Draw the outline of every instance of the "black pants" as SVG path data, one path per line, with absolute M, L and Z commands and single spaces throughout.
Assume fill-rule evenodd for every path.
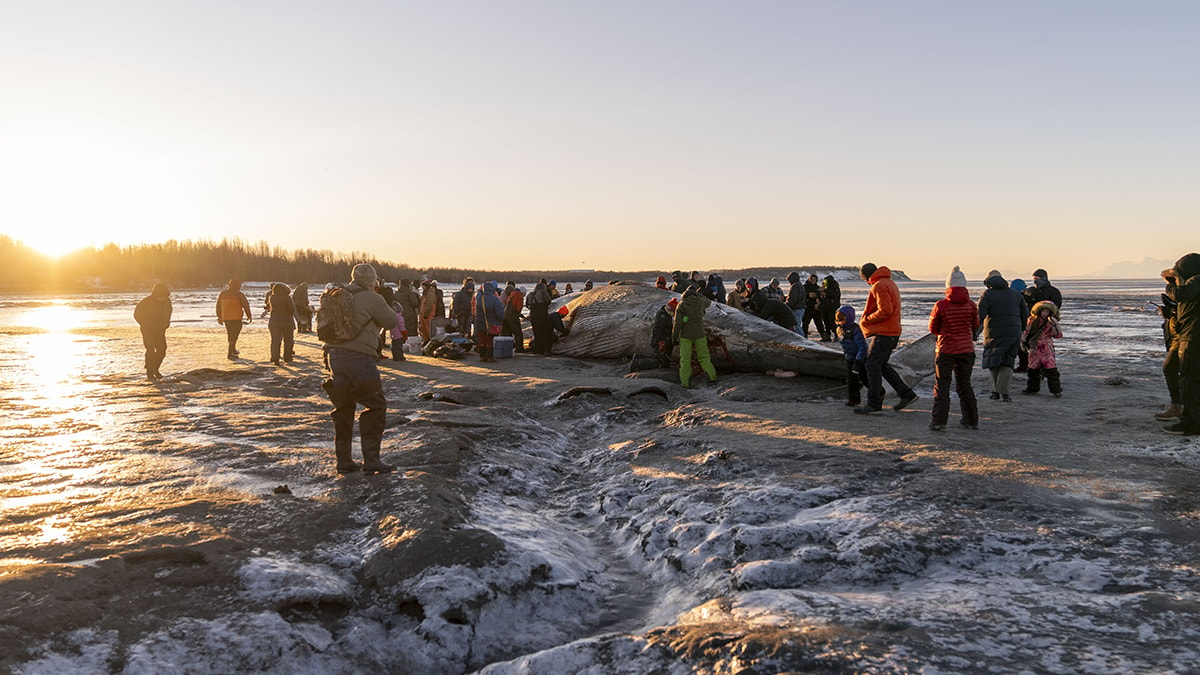
M 939 352 L 936 357 L 935 372 L 934 401 L 932 411 L 932 424 L 945 425 L 948 419 L 950 406 L 950 386 L 953 377 L 959 399 L 963 425 L 978 426 L 979 419 L 977 402 L 971 382 L 971 376 L 975 360 L 975 353 L 945 354 Z
M 350 461 L 355 415 L 359 403 L 366 409 L 359 416 L 359 431 L 364 459 L 378 458 L 386 423 L 387 405 L 376 363 L 375 356 L 343 349 L 331 349 L 328 354 L 332 378 L 331 387 L 327 390 L 334 408 L 331 414 L 334 428 L 335 452 L 339 462 Z
M 846 367 L 847 401 L 855 405 L 861 404 L 861 390 L 866 380 L 865 370 L 863 362 L 846 360 Z
M 1042 378 L 1045 378 L 1049 391 L 1056 394 L 1062 392 L 1060 374 L 1057 368 L 1030 368 L 1028 371 L 1028 379 L 1025 391 L 1030 392 L 1039 392 Z
M 898 344 L 899 336 L 876 335 L 867 338 L 868 350 L 864 365 L 867 377 L 867 407 L 877 409 L 882 407 L 885 392 L 883 385 L 885 379 L 901 397 L 906 397 L 911 394 L 911 390 L 896 371 L 888 364 L 891 354 Z
M 274 325 L 268 324 L 270 335 L 270 353 L 271 361 L 277 363 L 281 357 L 281 345 L 282 347 L 282 360 L 289 362 L 293 360 L 294 350 L 294 327 L 287 325 Z
M 1182 401 L 1180 387 L 1180 362 L 1178 346 L 1178 342 L 1172 342 L 1165 357 L 1162 369 L 1166 382 L 1170 398 L 1171 404 L 1180 404 Z
M 803 322 L 803 328 L 802 332 L 805 337 L 808 337 L 810 324 L 814 323 L 819 334 L 824 337 L 827 333 L 824 321 L 818 309 L 805 307 Z
M 145 366 L 147 373 L 158 373 L 167 351 L 167 344 L 165 336 L 165 329 L 148 329 L 142 326 L 141 331 L 145 348 Z
M 530 318 L 533 330 L 533 351 L 537 354 L 549 354 L 554 340 L 554 332 L 550 322 L 549 316 L 544 313 L 540 315 L 531 313 Z
M 1180 364 L 1180 389 L 1182 404 L 1184 409 L 1180 419 L 1188 431 L 1195 433 L 1200 433 L 1200 344 L 1193 349 L 1188 341 L 1177 341 Z
M 240 320 L 225 320 L 224 325 L 227 333 L 228 345 L 228 352 L 229 356 L 236 356 L 236 347 L 238 339 L 244 323 Z
M 512 336 L 514 343 L 514 352 L 519 353 L 524 352 L 524 338 L 521 326 L 521 320 L 520 316 L 511 312 L 506 312 L 502 322 L 501 336 Z

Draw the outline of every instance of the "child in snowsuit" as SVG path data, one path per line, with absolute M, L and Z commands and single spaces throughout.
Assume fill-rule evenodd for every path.
M 1059 315 L 1058 307 L 1051 301 L 1046 300 L 1035 303 L 1031 311 L 1031 317 L 1022 339 L 1022 348 L 1028 352 L 1028 382 L 1023 394 L 1039 394 L 1042 377 L 1046 379 L 1049 391 L 1057 398 L 1062 396 L 1062 388 L 1055 358 L 1054 339 L 1063 337 L 1058 323 Z
M 850 305 L 843 305 L 836 311 L 835 316 L 842 347 L 846 360 L 847 406 L 861 406 L 861 391 L 866 379 L 864 366 L 867 350 L 867 343 L 861 329 L 855 321 L 855 310 Z
M 403 307 L 398 300 L 393 300 L 391 307 L 396 314 L 397 318 L 397 325 L 390 329 L 391 345 L 392 357 L 393 361 L 406 361 L 405 357 L 403 353 L 403 347 L 408 337 L 406 324 L 403 316 L 404 312 Z

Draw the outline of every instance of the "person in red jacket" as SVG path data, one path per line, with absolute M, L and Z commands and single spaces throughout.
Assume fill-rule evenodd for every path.
M 882 412 L 884 393 L 883 383 L 885 379 L 900 396 L 900 401 L 892 408 L 897 411 L 904 409 L 919 397 L 887 362 L 898 344 L 901 331 L 901 303 L 899 290 L 891 276 L 889 268 L 867 263 L 860 268 L 860 275 L 870 286 L 864 312 L 859 324 L 868 343 L 868 350 L 864 365 L 867 377 L 867 403 L 853 411 L 859 414 L 872 414 Z
M 970 381 L 975 359 L 973 335 L 980 323 L 977 306 L 971 299 L 966 287 L 965 276 L 956 265 L 947 279 L 946 297 L 935 304 L 929 319 L 929 331 L 937 336 L 935 371 L 934 402 L 929 430 L 944 432 L 949 415 L 951 378 L 955 380 L 962 417 L 960 425 L 968 429 L 977 429 L 979 418 L 977 401 Z

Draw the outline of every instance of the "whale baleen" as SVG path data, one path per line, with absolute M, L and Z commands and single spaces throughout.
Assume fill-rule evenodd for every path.
M 570 334 L 554 343 L 552 353 L 565 356 L 599 358 L 627 358 L 637 355 L 652 355 L 650 336 L 654 316 L 659 307 L 679 294 L 645 285 L 620 284 L 600 287 L 566 298 L 555 306 L 567 306 Z M 806 339 L 800 334 L 724 304 L 712 303 L 705 314 L 705 328 L 715 345 L 710 351 L 714 365 L 719 369 L 744 372 L 791 371 L 804 375 L 838 378 L 845 376 L 845 358 L 840 349 Z M 895 352 L 890 362 L 908 381 L 933 371 L 935 341 L 934 335 L 928 334 Z

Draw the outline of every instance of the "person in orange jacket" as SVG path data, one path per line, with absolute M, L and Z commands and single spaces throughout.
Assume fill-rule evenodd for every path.
M 251 322 L 252 312 L 247 298 L 241 290 L 242 282 L 236 278 L 231 278 L 228 283 L 227 288 L 218 295 L 216 306 L 218 322 L 226 328 L 228 345 L 228 359 L 232 360 L 238 358 L 237 342 L 243 326 L 243 315 L 246 323 Z
M 864 312 L 859 324 L 868 343 L 868 348 L 864 366 L 867 377 L 867 400 L 865 405 L 854 410 L 857 414 L 872 414 L 882 412 L 884 393 L 883 380 L 887 381 L 901 398 L 893 408 L 899 412 L 919 397 L 887 362 L 898 344 L 901 333 L 901 301 L 899 289 L 891 278 L 890 269 L 869 262 L 861 266 L 860 275 L 870 286 Z

